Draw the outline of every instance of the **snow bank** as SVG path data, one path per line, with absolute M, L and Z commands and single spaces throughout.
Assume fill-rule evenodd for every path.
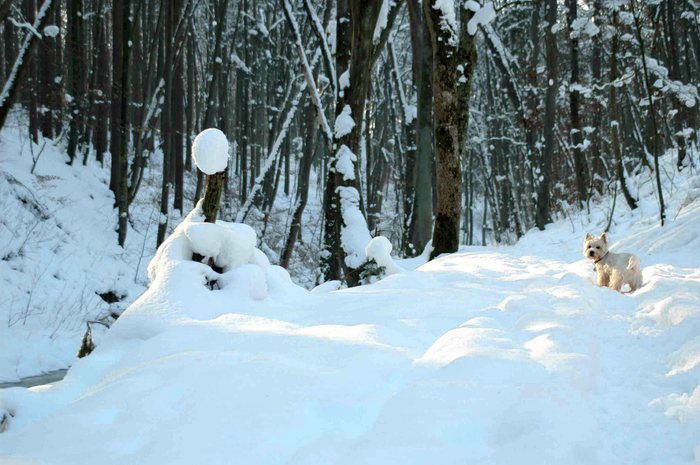
M 126 249 L 118 247 L 113 196 L 108 187 L 109 171 L 93 164 L 68 166 L 64 148 L 48 140 L 41 140 L 39 144 L 30 143 L 25 133 L 12 128 L 13 117 L 0 135 L 0 269 L 0 383 L 15 381 L 21 378 L 68 367 L 74 360 L 88 320 L 95 320 L 115 312 L 120 313 L 145 290 L 145 281 L 136 265 L 142 253 L 143 233 L 148 227 L 134 219 L 140 231 L 129 230 Z M 103 330 L 95 326 L 96 333 Z
M 0 435 L 0 463 L 190 464 L 194 463 L 315 464 L 404 464 L 449 463 L 526 464 L 638 464 L 687 465 L 700 452 L 700 370 L 697 338 L 700 333 L 700 262 L 700 199 L 691 194 L 680 174 L 668 188 L 669 225 L 658 227 L 652 177 L 632 179 L 641 197 L 637 211 L 627 211 L 620 199 L 610 235 L 612 250 L 634 251 L 645 265 L 643 288 L 628 295 L 597 287 L 590 263 L 579 254 L 585 232 L 598 232 L 607 224 L 608 205 L 594 205 L 591 212 L 549 225 L 544 232 L 532 231 L 513 247 L 467 247 L 410 271 L 394 274 L 371 286 L 335 291 L 336 282 L 309 293 L 293 285 L 284 271 L 271 265 L 259 251 L 246 245 L 247 233 L 224 224 L 200 228 L 201 215 L 196 209 L 160 249 L 151 266 L 153 280 L 147 292 L 124 313 L 92 355 L 76 363 L 62 382 L 41 388 L 0 390 L 0 411 L 14 414 L 7 431 Z M 231 259 L 222 274 L 189 258 L 194 249 Z M 363 253 L 382 259 L 391 253 L 385 241 L 377 237 Z M 230 240 L 239 250 L 222 254 Z

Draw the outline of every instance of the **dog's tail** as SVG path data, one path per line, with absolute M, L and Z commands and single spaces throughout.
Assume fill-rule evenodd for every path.
M 637 271 L 637 272 L 641 271 L 641 265 L 639 259 L 635 256 L 633 256 L 629 258 L 627 269 L 631 271 Z

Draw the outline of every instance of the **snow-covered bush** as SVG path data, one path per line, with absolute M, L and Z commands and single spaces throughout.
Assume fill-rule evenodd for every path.
M 161 285 L 174 277 L 176 268 L 181 267 L 189 269 L 192 265 L 196 267 L 192 276 L 193 282 L 206 282 L 201 279 L 217 280 L 220 288 L 235 282 L 232 276 L 241 274 L 240 270 L 247 271 L 241 276 L 249 285 L 247 295 L 257 300 L 267 298 L 268 284 L 272 281 L 280 285 L 293 285 L 288 273 L 283 268 L 271 265 L 265 254 L 255 247 L 256 235 L 253 229 L 245 224 L 218 221 L 214 224 L 204 222 L 200 202 L 159 248 L 148 267 L 149 280 L 152 287 Z M 224 271 L 219 274 L 206 264 L 211 259 L 216 266 Z M 204 257 L 200 262 L 192 262 L 192 258 L 195 253 Z

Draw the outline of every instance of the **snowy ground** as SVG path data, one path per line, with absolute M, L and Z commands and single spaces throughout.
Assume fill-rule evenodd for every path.
M 127 250 L 117 247 L 116 220 L 111 193 L 108 188 L 108 172 L 91 162 L 89 166 L 68 166 L 66 155 L 50 141 L 30 145 L 28 138 L 14 130 L 4 130 L 0 139 L 0 318 L 0 383 L 67 367 L 73 361 L 88 321 L 108 315 L 112 311 L 119 311 L 144 291 L 145 271 L 150 256 L 141 257 L 143 237 L 133 228 Z M 111 293 L 123 299 L 122 303 L 107 303 L 98 294 Z
M 10 414 L 8 431 L 0 435 L 0 463 L 25 464 L 165 464 L 408 464 L 688 464 L 700 461 L 700 176 L 666 177 L 669 222 L 660 229 L 650 178 L 637 179 L 641 208 L 630 213 L 619 198 L 611 235 L 614 250 L 636 252 L 644 267 L 644 287 L 628 296 L 595 286 L 591 263 L 581 257 L 583 234 L 603 230 L 609 205 L 595 205 L 592 214 L 558 222 L 543 232 L 532 231 L 513 247 L 469 248 L 369 286 L 341 291 L 307 291 L 291 283 L 284 270 L 270 265 L 259 253 L 246 247 L 226 257 L 235 265 L 218 277 L 204 265 L 187 260 L 193 247 L 219 253 L 226 240 L 226 223 L 202 241 L 200 225 L 189 223 L 178 230 L 151 264 L 152 285 L 115 324 L 93 355 L 76 363 L 61 383 L 29 389 L 16 388 L 0 391 L 0 410 Z M 217 278 L 222 289 L 210 291 L 205 280 Z M 230 234 L 247 234 L 239 228 Z

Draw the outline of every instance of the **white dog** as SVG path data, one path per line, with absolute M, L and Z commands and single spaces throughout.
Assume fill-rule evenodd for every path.
M 607 234 L 603 233 L 600 237 L 595 237 L 590 234 L 585 235 L 583 256 L 594 261 L 594 266 L 597 273 L 597 285 L 604 287 L 608 287 L 617 291 L 621 291 L 623 285 L 628 284 L 631 292 L 637 290 L 642 284 L 642 275 L 641 266 L 638 258 L 632 254 L 626 253 L 614 253 L 609 251 Z

